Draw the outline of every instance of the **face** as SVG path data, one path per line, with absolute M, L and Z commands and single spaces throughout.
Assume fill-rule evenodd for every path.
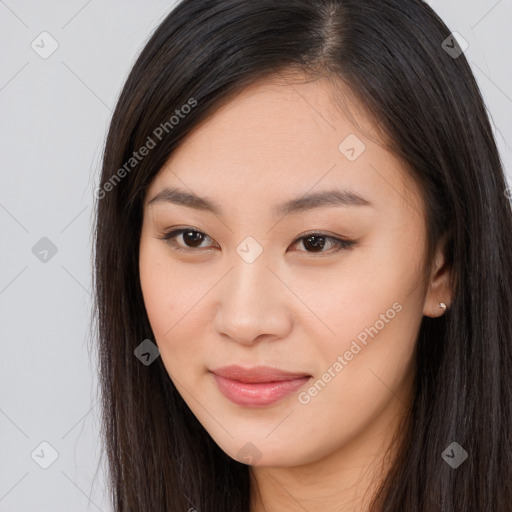
M 410 398 L 414 373 L 413 354 L 422 315 L 437 316 L 436 304 L 448 298 L 441 295 L 442 279 L 436 274 L 431 286 L 421 284 L 426 237 L 425 212 L 419 189 L 408 179 L 403 164 L 377 143 L 371 141 L 350 122 L 333 100 L 331 85 L 322 79 L 306 83 L 267 80 L 251 85 L 196 128 L 155 177 L 146 194 L 140 248 L 140 278 L 146 310 L 164 366 L 183 399 L 217 444 L 231 457 L 255 466 L 291 466 L 313 462 L 363 443 L 364 439 L 381 442 Z M 221 375 L 223 366 L 238 365 L 238 371 Z M 359 117 L 358 127 L 371 126 L 371 122 Z

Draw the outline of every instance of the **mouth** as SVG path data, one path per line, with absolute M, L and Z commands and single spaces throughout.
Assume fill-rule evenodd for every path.
M 262 407 L 270 405 L 281 400 L 297 391 L 313 377 L 309 374 L 300 372 L 291 372 L 269 367 L 261 367 L 243 368 L 239 366 L 228 366 L 211 371 L 220 392 L 227 398 L 238 405 L 250 407 Z

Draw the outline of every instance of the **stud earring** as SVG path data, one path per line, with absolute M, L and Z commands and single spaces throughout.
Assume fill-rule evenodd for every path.
M 439 305 L 439 307 L 445 311 L 446 311 L 447 307 L 445 303 L 444 302 L 440 302 Z

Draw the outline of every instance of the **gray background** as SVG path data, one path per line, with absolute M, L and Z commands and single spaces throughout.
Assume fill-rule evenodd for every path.
M 97 184 L 101 153 L 110 115 L 129 69 L 149 35 L 175 3 L 162 1 L 76 0 L 66 2 L 0 1 L 0 138 L 2 146 L 0 201 L 0 227 L 2 234 L 0 277 L 0 511 L 36 512 L 92 510 L 111 511 L 105 491 L 105 476 L 100 462 L 99 411 L 95 360 L 88 349 L 91 302 L 91 233 L 94 201 L 93 192 Z M 481 88 L 494 125 L 496 137 L 510 182 L 512 163 L 512 31 L 512 0 L 440 0 L 429 2 L 452 30 L 460 33 L 469 44 L 466 54 Z M 57 50 L 45 60 L 31 46 L 33 40 L 39 52 L 50 51 L 52 42 L 43 32 L 47 31 L 58 44 Z M 51 448 L 41 442 L 49 443 L 59 456 L 53 461 Z M 50 247 L 43 237 L 49 239 L 58 252 Z

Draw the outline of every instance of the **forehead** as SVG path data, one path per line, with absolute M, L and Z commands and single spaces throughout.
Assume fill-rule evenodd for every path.
M 193 130 L 160 171 L 149 188 L 148 197 L 166 186 L 181 185 L 199 195 L 219 198 L 219 202 L 267 205 L 281 203 L 285 197 L 296 197 L 311 191 L 337 187 L 352 190 L 370 200 L 378 210 L 403 207 L 404 201 L 410 205 L 419 191 L 408 179 L 403 164 L 379 143 L 369 139 L 365 134 L 372 123 L 361 112 L 348 93 L 344 97 L 357 123 L 347 116 L 336 100 L 332 83 L 325 79 L 307 81 L 279 76 L 253 83 L 227 102 Z

